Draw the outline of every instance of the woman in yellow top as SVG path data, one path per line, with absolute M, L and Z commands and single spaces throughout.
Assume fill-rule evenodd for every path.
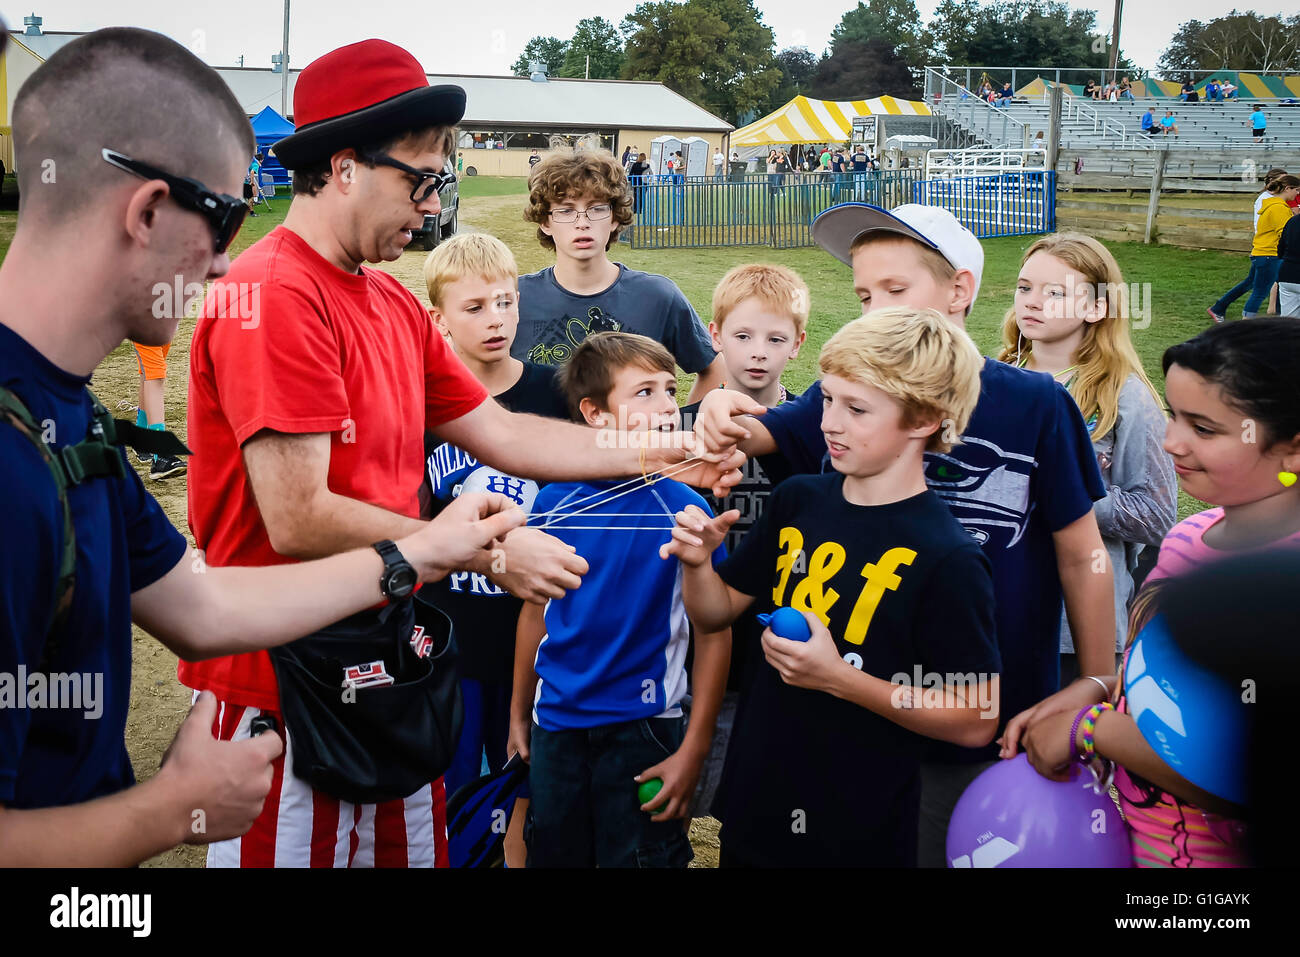
M 1229 305 L 1249 288 L 1251 293 L 1243 309 L 1243 318 L 1250 318 L 1257 314 L 1261 305 L 1268 302 L 1279 269 L 1278 244 L 1282 230 L 1292 215 L 1289 205 L 1300 193 L 1300 179 L 1293 175 L 1285 174 L 1269 180 L 1266 187 L 1269 196 L 1262 203 L 1251 251 L 1251 267 L 1247 278 L 1219 299 L 1208 311 L 1215 322 L 1223 322 Z

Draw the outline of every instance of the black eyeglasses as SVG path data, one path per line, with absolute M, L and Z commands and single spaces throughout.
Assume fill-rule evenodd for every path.
M 242 199 L 213 191 L 196 179 L 177 176 L 128 157 L 109 148 L 102 148 L 102 158 L 109 164 L 147 180 L 159 179 L 168 185 L 171 198 L 184 208 L 198 213 L 206 218 L 214 234 L 214 251 L 218 255 L 226 251 L 241 227 L 249 208 Z
M 370 152 L 358 154 L 362 159 L 371 164 L 387 166 L 401 171 L 416 178 L 416 184 L 410 195 L 411 202 L 418 204 L 424 202 L 435 192 L 439 192 L 457 180 L 455 174 L 447 172 L 437 173 L 419 169 L 399 161 L 383 153 Z

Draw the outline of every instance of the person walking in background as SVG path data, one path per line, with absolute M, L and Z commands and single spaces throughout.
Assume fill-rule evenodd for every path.
M 720 182 L 724 180 L 724 168 L 726 160 L 725 155 L 722 151 L 720 143 L 715 149 L 712 159 L 714 171 L 714 179 Z
M 166 360 L 170 347 L 170 343 L 159 345 L 143 344 L 132 341 L 140 375 L 139 404 L 137 410 L 136 424 L 142 428 L 158 431 L 165 431 L 164 410 L 164 395 L 166 379 Z M 144 453 L 136 451 L 137 461 L 151 466 L 149 476 L 151 480 L 159 480 L 186 473 L 186 463 L 176 456 Z
M 1278 248 L 1282 232 L 1292 217 L 1289 205 L 1300 193 L 1300 178 L 1284 173 L 1269 179 L 1266 190 L 1270 194 L 1261 205 L 1255 236 L 1252 246 L 1250 270 L 1245 280 L 1236 285 L 1206 311 L 1216 323 L 1224 322 L 1228 306 L 1249 289 L 1250 295 L 1243 309 L 1243 318 L 1252 318 L 1262 305 L 1268 302 L 1273 284 L 1277 279 L 1279 268 Z
M 1262 143 L 1267 127 L 1267 117 L 1263 112 L 1260 104 L 1255 104 L 1252 112 L 1247 121 L 1251 128 L 1254 142 L 1258 143 Z
M 634 203 L 633 208 L 634 214 L 640 214 L 644 199 L 645 186 L 651 171 L 646 154 L 641 151 L 629 168 L 629 181 L 632 187 Z

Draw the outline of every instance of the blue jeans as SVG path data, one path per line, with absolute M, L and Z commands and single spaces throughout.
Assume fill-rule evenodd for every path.
M 634 776 L 667 758 L 680 747 L 685 731 L 685 718 L 649 718 L 583 729 L 548 731 L 533 723 L 531 735 L 530 780 L 532 799 L 525 831 L 529 867 L 685 867 L 694 856 L 681 819 L 653 823 L 651 814 L 641 811 Z
M 1250 295 L 1243 309 L 1243 315 L 1248 316 L 1257 312 L 1261 303 L 1267 303 L 1270 290 L 1277 277 L 1280 261 L 1277 256 L 1252 256 L 1250 268 L 1247 277 L 1222 296 L 1211 308 L 1213 312 L 1220 316 L 1226 316 L 1226 310 L 1236 299 L 1249 291 Z
M 1257 261 L 1258 265 L 1255 270 L 1255 278 L 1251 294 L 1243 309 L 1243 315 L 1249 316 L 1258 314 L 1262 308 L 1267 309 L 1271 290 L 1276 281 L 1280 267 L 1280 258 L 1276 256 L 1253 256 L 1252 260 Z

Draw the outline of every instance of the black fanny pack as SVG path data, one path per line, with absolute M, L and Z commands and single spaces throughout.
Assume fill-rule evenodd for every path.
M 452 763 L 463 723 L 463 708 L 451 621 L 440 610 L 416 598 L 355 615 L 269 652 L 279 685 L 282 715 L 293 745 L 293 773 L 319 791 L 353 803 L 375 803 L 404 798 L 440 777 Z

